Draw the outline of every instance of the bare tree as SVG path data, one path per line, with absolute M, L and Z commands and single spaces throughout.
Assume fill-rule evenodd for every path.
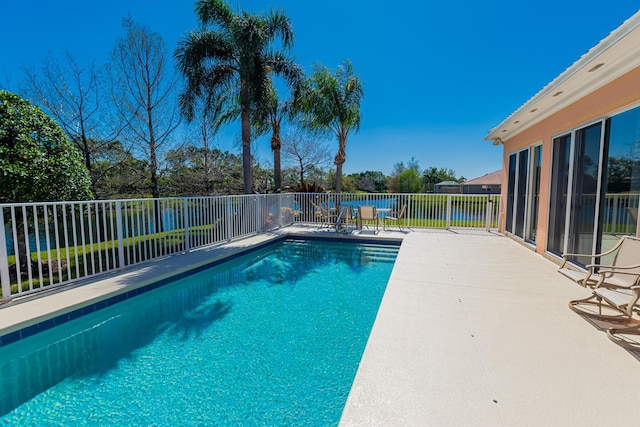
M 61 62 L 50 55 L 38 70 L 25 68 L 26 84 L 25 93 L 50 116 L 54 117 L 72 142 L 82 154 L 85 166 L 90 173 L 93 193 L 97 194 L 97 184 L 103 176 L 105 171 L 97 172 L 93 166 L 96 156 L 117 138 L 122 128 L 121 122 L 110 121 L 108 105 L 105 101 L 103 78 L 101 71 L 93 65 L 80 67 L 71 54 L 67 52 Z
M 284 159 L 288 163 L 294 164 L 299 173 L 300 180 L 300 184 L 304 184 L 305 180 L 305 174 L 311 167 L 322 168 L 329 166 L 331 159 L 331 154 L 326 144 L 313 134 L 300 129 L 287 131 L 282 141 L 282 151 Z
M 149 162 L 149 178 L 151 194 L 155 198 L 160 197 L 159 185 L 160 165 L 162 154 L 171 148 L 172 136 L 180 121 L 177 99 L 177 75 L 170 65 L 165 44 L 161 36 L 145 26 L 137 24 L 130 18 L 123 19 L 124 35 L 117 41 L 111 55 L 111 60 L 108 66 L 113 97 L 119 113 L 128 123 L 123 132 L 123 139 L 132 144 L 133 148 Z
M 228 113 L 229 109 L 228 105 L 231 101 L 230 96 L 223 91 L 213 91 L 209 90 L 196 100 L 196 110 L 199 114 L 194 114 L 192 122 L 203 149 L 203 177 L 207 195 L 212 195 L 213 188 L 212 186 L 214 171 L 214 165 L 212 161 L 212 144 L 216 134 L 224 123 L 230 120 L 230 118 L 234 113 Z

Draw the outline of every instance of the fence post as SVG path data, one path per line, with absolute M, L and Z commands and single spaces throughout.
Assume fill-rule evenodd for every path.
M 447 199 L 446 218 L 446 224 L 445 229 L 449 230 L 451 226 L 451 214 L 452 196 L 451 194 L 447 194 Z
M 6 247 L 6 239 L 4 215 L 4 209 L 0 207 L 0 217 L 3 221 L 0 221 L 0 278 L 2 293 L 2 302 L 7 302 L 11 300 L 10 279 L 8 261 L 8 255 Z
M 492 210 L 493 212 L 492 206 L 493 202 L 492 202 L 490 194 L 487 195 L 486 216 L 486 231 L 489 232 L 490 230 L 492 215 Z
M 185 240 L 184 253 L 189 253 L 190 249 L 190 244 L 189 221 L 189 214 L 188 210 L 189 210 L 188 200 L 185 196 L 182 200 L 183 204 L 183 223 L 185 231 Z
M 123 233 L 122 212 L 121 201 L 116 201 L 116 230 L 118 250 L 119 269 L 122 270 L 125 268 L 124 241 L 123 243 Z
M 617 221 L 618 209 L 618 196 L 617 194 L 613 196 L 612 207 L 612 211 L 611 232 L 612 234 L 616 234 Z M 606 203 L 606 198 L 605 200 L 605 205 Z
M 255 195 L 254 198 L 255 202 L 253 203 L 255 215 L 254 214 L 255 222 L 255 226 L 253 228 L 257 234 L 264 231 L 265 220 L 262 216 L 263 212 L 262 211 L 263 199 L 263 195 Z
M 278 194 L 278 218 L 279 218 L 278 223 L 278 228 L 281 228 L 283 225 L 283 220 L 282 201 L 282 194 Z
M 227 241 L 231 241 L 232 237 L 232 225 L 231 204 L 231 197 L 233 196 L 224 196 L 225 198 L 225 208 L 227 220 L 226 222 L 227 228 Z
M 410 228 L 411 222 L 411 211 L 412 213 L 411 206 L 411 200 L 413 199 L 412 195 L 408 195 L 407 198 L 407 207 L 405 213 L 405 219 L 402 220 L 407 222 L 405 222 L 407 228 Z M 400 209 L 402 205 L 403 204 L 399 203 L 397 205 L 397 209 Z M 398 202 L 400 202 L 402 196 L 398 195 Z

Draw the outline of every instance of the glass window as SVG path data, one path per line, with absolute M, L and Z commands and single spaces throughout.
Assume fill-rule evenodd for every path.
M 604 251 L 614 246 L 622 235 L 636 235 L 638 223 L 638 210 L 640 195 L 640 107 L 620 114 L 610 118 L 607 123 L 608 143 L 608 152 L 604 187 L 605 195 L 603 203 L 602 228 L 602 250 Z

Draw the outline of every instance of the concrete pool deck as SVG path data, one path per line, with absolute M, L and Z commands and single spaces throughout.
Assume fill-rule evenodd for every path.
M 636 355 L 609 341 L 604 332 L 567 307 L 567 301 L 587 296 L 589 292 L 557 273 L 555 264 L 504 236 L 488 232 L 432 230 L 407 233 L 381 232 L 375 238 L 405 238 L 402 245 L 340 422 L 341 427 L 372 426 L 497 426 L 637 425 L 640 408 L 635 401 L 640 382 L 640 363 Z M 288 227 L 280 231 L 143 264 L 124 273 L 94 278 L 92 283 L 72 286 L 15 301 L 0 308 L 0 335 L 41 321 L 54 315 L 207 263 L 286 234 L 337 234 L 313 227 Z M 365 232 L 360 237 L 375 237 Z
M 341 427 L 370 426 L 545 426 L 604 425 L 637 426 L 640 407 L 637 403 L 640 383 L 640 363 L 634 354 L 611 342 L 604 332 L 568 308 L 567 302 L 591 294 L 557 272 L 557 265 L 505 236 L 483 232 L 441 232 L 410 233 L 404 240 L 364 353 L 340 423 Z

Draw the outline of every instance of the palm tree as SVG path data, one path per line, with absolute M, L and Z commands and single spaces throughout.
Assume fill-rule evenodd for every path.
M 292 97 L 284 102 L 280 100 L 278 92 L 272 83 L 268 90 L 267 97 L 262 105 L 256 107 L 256 113 L 253 120 L 255 129 L 258 134 L 262 134 L 271 131 L 271 148 L 273 152 L 274 172 L 274 187 L 276 191 L 282 188 L 281 157 L 281 129 L 282 121 L 287 117 L 292 118 L 296 113 L 294 108 L 295 100 L 299 95 L 299 86 L 302 82 L 301 78 L 293 89 Z
M 300 74 L 300 68 L 284 55 L 283 51 L 273 50 L 270 45 L 278 39 L 282 42 L 283 49 L 289 49 L 293 43 L 293 33 L 290 21 L 282 12 L 272 10 L 268 14 L 256 15 L 245 12 L 235 14 L 226 0 L 198 0 L 194 8 L 202 27 L 187 34 L 179 43 L 175 53 L 178 67 L 186 79 L 186 86 L 180 100 L 182 113 L 189 120 L 193 119 L 195 100 L 205 92 L 234 90 L 236 105 L 228 111 L 236 111 L 235 119 L 239 113 L 241 121 L 244 193 L 251 193 L 252 187 L 251 164 L 251 125 L 252 107 L 263 103 L 267 96 L 269 84 L 269 74 L 274 73 L 283 76 L 285 80 L 293 82 Z
M 340 193 L 342 182 L 342 167 L 346 159 L 346 147 L 348 135 L 359 130 L 361 117 L 360 112 L 360 104 L 364 95 L 361 81 L 355 74 L 355 70 L 349 60 L 345 60 L 333 74 L 329 68 L 317 65 L 309 78 L 308 84 L 302 97 L 301 106 L 306 115 L 304 122 L 306 126 L 313 130 L 318 130 L 333 133 L 338 139 L 339 147 L 334 162 L 336 166 L 336 192 Z

